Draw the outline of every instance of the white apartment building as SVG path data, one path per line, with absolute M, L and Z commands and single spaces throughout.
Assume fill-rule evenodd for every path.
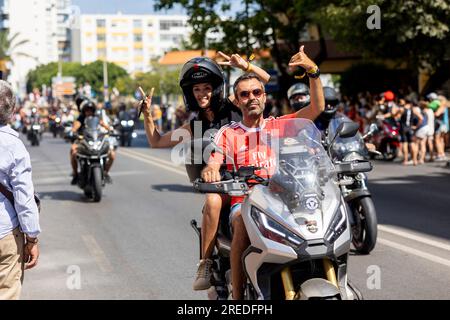
M 19 32 L 19 36 L 15 41 L 28 40 L 28 42 L 18 48 L 16 51 L 26 53 L 32 57 L 14 56 L 14 64 L 10 66 L 11 73 L 8 79 L 20 94 L 24 94 L 26 89 L 26 77 L 29 71 L 39 65 L 57 61 L 61 58 L 68 61 L 65 57 L 70 56 L 67 52 L 70 47 L 70 35 L 68 22 L 67 9 L 71 4 L 71 0 L 4 0 L 0 2 L 1 11 L 7 13 L 7 19 L 1 26 L 9 30 L 10 37 Z
M 58 55 L 61 60 L 65 62 L 71 61 L 72 48 L 71 41 L 71 30 L 73 23 L 72 16 L 73 12 L 73 8 L 71 5 L 71 0 L 57 0 L 56 7 L 57 5 L 57 37 Z
M 7 29 L 9 26 L 9 0 L 0 0 L 0 30 Z
M 150 71 L 150 60 L 156 58 L 163 56 L 166 52 L 174 48 L 179 48 L 183 40 L 189 40 L 190 29 L 187 25 L 188 16 L 178 15 L 126 15 L 119 13 L 115 15 L 81 15 L 80 37 L 81 47 L 81 61 L 83 64 L 92 62 L 99 59 L 115 63 L 127 70 L 129 73 L 142 72 Z

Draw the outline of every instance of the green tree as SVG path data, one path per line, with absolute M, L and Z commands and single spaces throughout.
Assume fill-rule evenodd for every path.
M 52 83 L 52 78 L 57 76 L 58 70 L 58 62 L 53 62 L 48 64 L 39 66 L 33 70 L 28 73 L 27 82 L 27 90 L 30 91 L 34 88 L 39 88 L 43 85 L 50 86 Z M 62 76 L 72 76 L 76 78 L 78 84 L 82 83 L 80 79 L 82 74 L 83 67 L 80 63 L 66 62 L 62 64 Z
M 93 90 L 100 96 L 102 96 L 104 84 L 103 79 L 103 61 L 98 60 L 83 66 L 81 70 L 82 70 L 77 81 L 81 83 L 89 82 Z M 113 63 L 107 63 L 108 75 L 108 85 L 111 89 L 116 85 L 116 81 L 121 78 L 129 76 L 128 75 L 127 71 L 121 67 Z
M 442 63 L 444 59 L 450 58 L 450 31 L 449 26 L 450 6 L 449 2 L 445 0 L 401 0 L 397 1 L 377 0 L 335 0 L 333 1 L 322 1 L 322 10 L 316 12 L 315 20 L 320 21 L 325 31 L 333 37 L 344 49 L 360 53 L 366 58 L 387 58 L 407 63 L 411 70 L 423 69 L 432 71 Z M 372 5 L 376 5 L 380 8 L 381 29 L 368 29 L 367 20 L 371 14 L 367 13 L 367 8 Z
M 14 63 L 15 57 L 26 57 L 30 58 L 35 59 L 35 58 L 28 54 L 24 52 L 18 51 L 20 47 L 29 42 L 29 40 L 18 40 L 20 33 L 16 33 L 11 37 L 8 29 L 4 30 L 0 30 L 0 71 L 7 73 L 6 62 Z
M 89 82 L 93 90 L 101 97 L 103 92 L 103 61 L 96 61 L 90 64 L 82 65 L 79 63 L 67 62 L 69 63 L 62 63 L 62 75 L 75 77 L 77 85 Z M 57 76 L 58 70 L 58 63 L 54 62 L 45 65 L 41 65 L 28 73 L 27 82 L 27 90 L 31 91 L 35 87 L 39 88 L 44 84 L 50 87 L 53 77 Z M 131 89 L 128 85 L 132 83 L 132 82 L 126 70 L 113 63 L 107 63 L 108 73 L 108 83 L 110 88 L 116 87 L 119 80 L 119 87 L 128 89 L 127 93 L 131 93 Z
M 227 52 L 234 52 L 250 54 L 262 49 L 270 49 L 273 60 L 278 69 L 281 73 L 280 82 L 282 89 L 286 90 L 294 79 L 288 72 L 287 64 L 291 56 L 298 51 L 300 35 L 313 17 L 312 12 L 317 6 L 313 0 L 244 0 L 242 9 L 231 14 L 231 0 L 188 1 L 184 0 L 157 0 L 154 8 L 158 10 L 172 8 L 174 4 L 179 4 L 185 8 L 189 17 L 189 23 L 193 29 L 191 37 L 192 45 L 198 49 L 215 49 Z M 212 35 L 209 39 L 206 35 Z
M 330 36 L 344 49 L 362 54 L 365 59 L 392 59 L 407 63 L 412 70 L 425 69 L 431 71 L 439 66 L 444 60 L 449 58 L 450 49 L 449 26 L 450 6 L 447 0 L 401 0 L 397 1 L 379 0 L 243 0 L 240 9 L 231 13 L 231 0 L 208 0 L 204 1 L 172 0 L 157 0 L 154 9 L 170 9 L 177 3 L 186 9 L 193 32 L 191 39 L 193 47 L 217 49 L 230 52 L 248 53 L 260 49 L 270 49 L 272 59 L 281 73 L 280 83 L 282 92 L 295 80 L 288 71 L 287 64 L 291 55 L 298 51 L 300 41 L 308 26 L 315 25 L 318 30 L 319 54 L 313 59 L 320 65 L 327 57 L 325 38 Z M 372 5 L 378 5 L 381 13 L 381 30 L 371 30 L 366 26 L 370 15 L 366 10 Z M 208 34 L 224 35 L 211 39 L 207 39 Z

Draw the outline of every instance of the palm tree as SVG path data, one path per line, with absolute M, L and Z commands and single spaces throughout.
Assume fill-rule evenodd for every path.
M 13 65 L 15 57 L 26 57 L 34 59 L 36 58 L 24 52 L 18 52 L 17 49 L 30 41 L 28 40 L 24 40 L 16 41 L 19 36 L 19 33 L 15 33 L 11 38 L 9 35 L 9 30 L 0 30 L 0 72 L 7 74 L 9 70 L 7 68 L 6 63 L 9 62 Z

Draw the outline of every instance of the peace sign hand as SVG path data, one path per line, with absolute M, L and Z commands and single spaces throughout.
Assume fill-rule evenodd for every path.
M 292 70 L 293 68 L 298 66 L 303 68 L 307 71 L 312 69 L 316 67 L 316 65 L 304 52 L 304 45 L 302 45 L 299 50 L 300 51 L 293 56 L 292 56 L 289 62 L 289 66 Z
M 239 54 L 233 54 L 229 56 L 218 50 L 218 54 L 223 58 L 227 60 L 228 61 L 219 62 L 219 65 L 225 65 L 239 68 L 245 71 L 248 67 L 249 66 L 249 62 L 248 62 L 242 58 Z

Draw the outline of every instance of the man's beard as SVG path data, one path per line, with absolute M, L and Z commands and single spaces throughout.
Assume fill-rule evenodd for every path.
M 261 103 L 260 101 L 256 99 L 253 99 L 248 101 L 245 107 L 247 110 L 247 115 L 250 117 L 255 118 L 259 118 L 261 114 L 262 114 L 264 109 L 261 105 Z M 258 107 L 257 109 L 249 110 L 249 109 L 254 102 L 256 102 L 258 103 Z

